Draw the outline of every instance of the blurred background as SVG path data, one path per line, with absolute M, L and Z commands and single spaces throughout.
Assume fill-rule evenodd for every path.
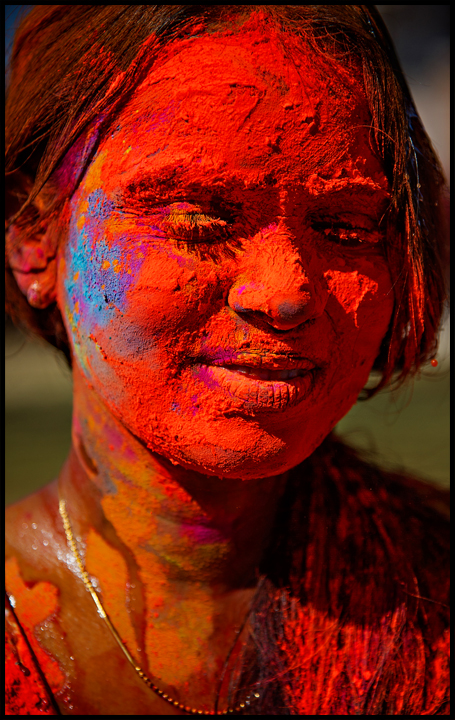
M 6 407 L 6 504 L 13 502 L 55 479 L 69 450 L 71 425 L 71 375 L 62 356 L 52 348 L 24 337 L 7 319 L 5 327 Z M 354 446 L 366 449 L 379 457 L 383 466 L 407 470 L 435 484 L 449 487 L 449 317 L 445 318 L 441 334 L 437 368 L 428 367 L 418 379 L 399 392 L 385 391 L 371 401 L 357 403 L 336 428 L 337 433 Z M 446 176 L 450 178 L 449 157 L 449 45 L 450 9 L 448 5 L 377 5 L 392 36 L 419 113 L 442 163 Z M 6 72 L 13 31 L 19 15 L 32 6 L 5 5 L 6 27 Z

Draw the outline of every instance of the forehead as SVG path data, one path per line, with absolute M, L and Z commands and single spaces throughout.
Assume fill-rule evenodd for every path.
M 134 92 L 119 116 L 113 131 L 100 147 L 103 152 L 104 179 L 120 174 L 128 182 L 138 169 L 166 170 L 174 164 L 184 181 L 197 173 L 201 182 L 215 170 L 218 176 L 243 176 L 255 182 L 272 175 L 299 182 L 306 176 L 330 177 L 339 172 L 355 177 L 369 164 L 368 170 L 371 177 L 381 173 L 381 166 L 370 145 L 370 117 L 364 91 L 357 73 L 316 54 L 307 44 L 294 37 L 262 29 L 219 33 L 174 42 L 162 50 L 148 76 Z

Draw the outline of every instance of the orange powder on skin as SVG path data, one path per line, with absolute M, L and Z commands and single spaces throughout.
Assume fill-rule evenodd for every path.
M 86 548 L 85 567 L 88 573 L 97 578 L 102 578 L 101 592 L 103 604 L 111 620 L 130 651 L 135 655 L 137 641 L 132 623 L 126 608 L 126 603 L 119 602 L 124 596 L 128 581 L 128 572 L 126 563 L 120 552 L 109 545 L 95 530 L 91 529 L 86 540 Z
M 65 676 L 56 660 L 52 658 L 39 642 L 36 635 L 36 627 L 48 621 L 59 612 L 58 598 L 59 592 L 57 588 L 49 582 L 25 583 L 22 578 L 19 566 L 15 557 L 5 560 L 5 584 L 8 589 L 9 596 L 14 598 L 16 613 L 27 635 L 29 641 L 53 693 L 59 693 L 65 684 Z
M 131 488 L 119 484 L 116 495 L 107 495 L 102 501 L 103 510 L 116 529 L 118 535 L 127 546 L 136 548 L 134 555 L 139 571 L 139 577 L 145 592 L 145 648 L 150 664 L 148 671 L 159 676 L 161 680 L 170 684 L 183 682 L 202 669 L 203 659 L 214 629 L 206 590 L 201 585 L 204 581 L 203 568 L 204 558 L 200 551 L 194 554 L 194 541 L 182 536 L 177 544 L 172 527 L 166 532 L 167 524 L 158 517 L 158 508 L 145 490 L 135 494 L 134 522 L 131 522 Z M 125 596 L 126 577 L 121 572 L 117 578 L 111 568 L 107 574 L 104 568 L 115 551 L 105 552 L 98 539 L 92 533 L 87 540 L 87 563 L 96 577 L 109 578 L 103 584 L 103 601 L 111 596 L 115 615 L 125 625 L 125 608 L 115 611 L 119 599 Z M 180 558 L 186 572 L 191 572 L 200 579 L 201 586 L 193 585 L 188 592 L 182 584 L 181 595 L 175 594 L 175 584 L 169 580 L 180 573 L 180 568 L 173 568 L 176 558 Z M 206 543 L 205 550 L 207 565 L 213 563 L 216 552 L 222 561 L 223 547 Z M 155 547 L 150 544 L 153 537 L 159 537 L 159 555 L 154 554 Z M 172 546 L 172 555 L 166 556 L 165 549 Z M 182 625 L 182 602 L 184 607 L 185 621 Z M 173 602 L 164 600 L 170 592 Z M 120 633 L 125 641 L 127 636 Z
M 133 466 L 121 465 L 116 454 L 116 466 L 109 480 L 115 484 L 116 493 L 103 496 L 102 505 L 105 516 L 113 525 L 119 538 L 129 547 L 135 547 L 135 561 L 139 569 L 138 577 L 145 591 L 145 650 L 150 663 L 148 671 L 159 676 L 163 683 L 183 683 L 202 670 L 204 650 L 213 633 L 213 623 L 206 591 L 192 587 L 190 597 L 185 597 L 186 593 L 182 585 L 182 596 L 175 596 L 175 585 L 171 589 L 169 568 L 164 567 L 167 559 L 173 565 L 179 556 L 186 572 L 192 572 L 204 582 L 203 565 L 213 563 L 216 554 L 221 562 L 226 549 L 218 544 L 205 542 L 204 553 L 194 553 L 194 539 L 183 535 L 176 544 L 175 537 L 160 519 L 163 509 L 163 498 L 167 495 L 181 507 L 185 494 L 187 504 L 196 505 L 184 490 L 170 483 L 161 482 L 159 497 L 150 492 L 150 475 L 148 475 L 149 489 L 114 482 L 120 470 L 137 479 Z M 130 651 L 137 646 L 133 628 L 122 600 L 125 596 L 128 578 L 126 564 L 118 552 L 103 541 L 96 532 L 90 531 L 87 538 L 86 565 L 88 572 L 101 580 L 102 601 Z M 106 435 L 106 426 L 98 426 L 110 449 L 120 446 L 122 455 L 129 451 L 113 438 L 112 430 Z M 161 551 L 158 557 L 151 550 L 150 542 L 152 537 L 159 537 L 159 548 L 172 547 L 173 553 L 168 559 Z M 102 417 L 92 409 L 90 427 L 94 428 Z M 179 621 L 181 617 L 181 604 L 184 600 L 186 620 L 183 626 Z M 170 592 L 174 593 L 172 603 L 163 601 Z M 142 658 L 144 667 L 148 660 Z

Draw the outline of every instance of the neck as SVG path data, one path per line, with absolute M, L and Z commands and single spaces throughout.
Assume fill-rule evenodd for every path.
M 269 541 L 278 500 L 285 486 L 286 475 L 247 481 L 208 476 L 170 462 L 164 457 L 150 451 L 117 419 L 75 367 L 74 372 L 74 406 L 71 453 L 59 480 L 61 494 L 66 501 L 74 533 L 85 547 L 85 562 L 88 572 L 96 576 L 102 591 L 121 615 L 121 606 L 128 606 L 138 646 L 138 636 L 143 638 L 142 648 L 148 656 L 147 645 L 156 647 L 161 642 L 169 642 L 163 635 L 189 622 L 201 645 L 214 636 L 216 626 L 238 626 L 244 618 L 244 607 L 237 613 L 229 613 L 235 598 L 250 598 L 258 579 L 257 568 Z M 175 681 L 175 667 L 169 674 Z

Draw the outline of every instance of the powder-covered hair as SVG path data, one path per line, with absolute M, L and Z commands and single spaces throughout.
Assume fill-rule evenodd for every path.
M 81 170 L 63 191 L 70 198 L 94 154 L 97 144 L 118 112 L 153 65 L 159 49 L 177 39 L 219 31 L 244 21 L 253 10 L 263 14 L 264 28 L 273 21 L 277 27 L 307 41 L 317 54 L 360 69 L 372 119 L 371 136 L 379 151 L 392 192 L 390 206 L 382 221 L 386 236 L 393 239 L 387 249 L 395 299 L 395 311 L 374 366 L 382 375 L 376 386 L 364 395 L 370 397 L 392 379 L 398 385 L 436 354 L 438 328 L 448 293 L 446 285 L 448 234 L 446 189 L 441 167 L 417 113 L 388 32 L 374 6 L 346 5 L 259 6 L 79 5 L 36 5 L 20 22 L 14 38 L 6 97 L 7 220 L 24 228 L 39 226 L 45 219 L 32 202 L 44 186 L 48 217 L 62 208 L 62 194 L 51 191 L 54 173 L 83 132 L 96 124 L 97 129 Z M 69 343 L 56 303 L 44 310 L 32 308 L 17 286 L 7 258 L 6 281 L 6 307 L 13 321 L 62 349 L 71 364 Z
M 259 588 L 254 601 L 249 638 L 238 660 L 231 677 L 231 703 L 240 704 L 251 688 L 260 694 L 248 707 L 248 714 L 277 715 L 450 715 L 450 553 L 449 492 L 408 477 L 384 471 L 330 434 L 310 457 L 291 471 L 291 477 L 279 506 L 276 528 L 262 563 Z

